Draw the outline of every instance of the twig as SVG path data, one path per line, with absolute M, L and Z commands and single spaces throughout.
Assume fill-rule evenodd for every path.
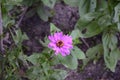
M 26 7 L 21 15 L 21 17 L 18 22 L 17 21 L 16 28 L 18 28 L 19 27 L 24 17 L 26 12 L 27 12 L 28 8 L 29 7 Z
M 81 38 L 81 39 L 88 48 L 90 47 L 89 44 L 84 40 L 86 39 Z
M 4 49 L 3 46 L 3 30 L 2 19 L 2 15 L 1 6 L 1 2 L 0 4 L 0 50 L 2 53 Z
M 4 48 L 3 47 L 3 29 L 2 20 L 2 16 L 1 3 L 0 4 L 0 51 L 3 55 Z M 0 78 L 2 80 L 4 80 L 4 76 L 3 78 L 4 72 L 4 58 L 0 65 L 1 69 L 1 73 Z
M 9 44 L 11 43 L 9 40 L 10 36 L 9 32 L 8 34 L 7 32 L 5 36 L 3 39 L 3 41 Z

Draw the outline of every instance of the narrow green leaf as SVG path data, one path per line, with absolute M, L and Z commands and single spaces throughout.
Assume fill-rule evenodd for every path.
M 53 23 L 50 23 L 50 32 L 53 33 L 57 31 L 57 32 L 62 30 L 60 30 L 60 29 L 56 27 Z
M 119 32 L 120 30 L 120 3 L 117 3 L 119 4 L 115 6 L 114 11 L 115 11 L 113 19 L 114 21 L 115 23 L 116 21 Z

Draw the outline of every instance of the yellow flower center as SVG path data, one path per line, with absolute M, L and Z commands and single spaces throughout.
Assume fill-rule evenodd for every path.
M 59 40 L 56 44 L 56 46 L 60 48 L 64 46 L 64 45 L 63 41 Z

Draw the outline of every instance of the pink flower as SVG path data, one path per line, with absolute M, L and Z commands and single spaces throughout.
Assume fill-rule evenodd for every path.
M 50 41 L 49 45 L 48 46 L 48 47 L 53 49 L 54 50 L 56 55 L 60 53 L 62 56 L 65 56 L 70 54 L 70 49 L 74 48 L 73 47 L 72 42 L 72 37 L 67 35 L 63 35 L 63 33 L 61 32 L 56 32 L 58 33 L 54 33 L 54 35 L 52 35 L 48 36 L 48 37 Z

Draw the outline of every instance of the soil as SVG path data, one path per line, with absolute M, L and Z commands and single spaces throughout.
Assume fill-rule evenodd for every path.
M 92 63 L 92 62 L 87 65 L 83 70 L 83 71 L 76 72 L 72 71 L 71 70 L 70 75 L 64 80 L 120 80 L 120 74 L 119 76 L 120 72 L 119 69 L 120 71 L 120 62 L 118 62 L 118 64 L 116 68 L 116 71 L 114 73 L 105 68 L 104 61 L 102 61 L 103 59 L 99 61 L 95 64 Z M 79 70 L 79 67 L 78 68 Z
M 38 52 L 42 51 L 43 47 L 42 46 L 39 42 L 39 41 L 37 40 L 42 39 L 42 41 L 45 36 L 50 34 L 49 28 L 50 29 L 49 25 L 51 22 L 53 23 L 65 33 L 67 33 L 75 28 L 73 27 L 79 18 L 78 11 L 78 9 L 74 7 L 71 7 L 62 3 L 57 3 L 54 8 L 55 14 L 51 21 L 45 22 L 40 19 L 37 15 L 35 15 L 29 18 L 22 21 L 22 23 L 21 27 L 22 31 L 26 33 L 30 39 L 23 42 L 24 46 L 28 47 L 25 49 L 24 50 L 27 55 L 31 55 L 34 52 Z M 104 62 L 102 57 L 96 64 L 93 64 L 93 62 L 91 62 L 81 71 L 80 67 L 79 66 L 77 71 L 75 71 L 69 70 L 69 74 L 66 78 L 65 80 L 120 80 L 120 62 L 118 62 L 116 69 L 117 70 L 113 73 L 107 69 L 105 67 Z M 89 46 L 90 47 L 94 46 L 96 44 L 101 42 L 101 37 L 100 35 L 87 39 L 85 39 Z M 84 51 L 86 51 L 88 49 L 88 45 L 87 47 L 83 41 L 83 44 L 77 45 Z M 78 64 L 81 65 L 81 64 L 82 63 Z

